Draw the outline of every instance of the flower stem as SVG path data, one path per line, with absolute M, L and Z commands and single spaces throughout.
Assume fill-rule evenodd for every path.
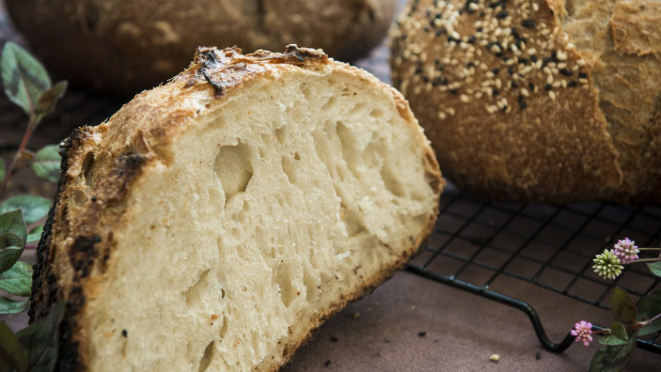
M 30 139 L 36 125 L 38 121 L 36 115 L 32 114 L 28 123 L 27 129 L 24 134 L 18 149 L 12 160 L 10 167 L 6 171 L 4 178 L 0 186 L 0 195 L 5 191 L 7 184 L 15 169 L 19 158 L 21 154 L 25 149 Z
M 661 248 L 637 248 L 641 251 L 661 251 Z
M 658 258 L 652 258 L 638 259 L 630 263 L 640 263 L 653 262 L 657 262 L 661 261 L 661 257 L 656 257 Z

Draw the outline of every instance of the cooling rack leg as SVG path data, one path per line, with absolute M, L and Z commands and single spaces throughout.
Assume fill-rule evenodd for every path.
M 487 288 L 478 286 L 452 277 L 448 277 L 440 275 L 421 269 L 419 267 L 408 265 L 407 271 L 423 277 L 443 283 L 496 301 L 520 310 L 527 314 L 532 324 L 538 338 L 543 347 L 548 350 L 555 353 L 560 353 L 564 351 L 572 344 L 574 337 L 569 334 L 559 343 L 552 342 L 547 336 L 538 314 L 534 308 L 526 302 L 491 290 Z

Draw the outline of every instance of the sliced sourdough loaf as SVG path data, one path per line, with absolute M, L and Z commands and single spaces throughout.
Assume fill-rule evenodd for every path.
M 38 250 L 30 314 L 32 322 L 43 317 L 55 302 L 66 303 L 58 365 L 62 371 L 276 371 L 327 317 L 382 283 L 406 262 L 433 228 L 443 181 L 431 148 L 402 96 L 362 70 L 329 60 L 322 52 L 289 46 L 284 54 L 261 51 L 243 56 L 238 49 L 199 48 L 193 65 L 167 84 L 137 96 L 106 123 L 77 130 L 62 145 L 62 175 L 56 200 Z

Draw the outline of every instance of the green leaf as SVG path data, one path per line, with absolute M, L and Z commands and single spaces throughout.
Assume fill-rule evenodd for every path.
M 626 329 L 622 323 L 618 322 L 614 322 L 611 328 L 611 334 L 602 338 L 598 341 L 603 345 L 623 345 L 628 343 L 628 337 Z
M 27 237 L 27 230 L 23 215 L 21 210 L 15 210 L 0 215 L 0 234 L 10 232 L 18 235 L 24 242 Z
M 630 360 L 636 347 L 636 334 L 634 334 L 625 345 L 607 346 L 597 351 L 592 360 L 589 371 L 592 372 L 618 372 L 623 370 Z
M 61 159 L 59 153 L 59 145 L 48 145 L 39 150 L 36 154 L 34 159 L 30 165 L 37 175 L 39 177 L 50 182 L 57 182 L 60 176 L 59 171 Z
M 651 319 L 657 315 L 661 313 L 661 290 L 655 290 L 641 299 L 638 306 L 638 311 L 639 313 L 637 318 L 639 322 L 640 321 Z
M 47 215 L 48 212 L 52 204 L 51 200 L 42 197 L 29 195 L 23 195 L 17 196 L 8 199 L 0 205 L 0 213 L 20 209 L 22 210 L 25 223 L 29 224 L 37 221 Z
M 29 115 L 33 112 L 42 93 L 51 87 L 51 81 L 45 69 L 41 63 L 21 47 L 10 41 L 5 44 L 0 61 L 0 73 L 5 93 L 11 101 L 21 107 Z
M 31 372 L 53 372 L 57 358 L 58 342 L 59 324 L 62 318 L 64 312 L 64 308 L 63 304 L 58 304 L 52 308 L 46 318 L 27 327 L 16 334 L 20 343 L 27 352 L 27 369 Z
M 28 264 L 19 260 L 12 268 L 0 274 L 0 289 L 12 294 L 25 297 L 30 296 L 31 292 L 32 276 L 32 267 Z
M 626 324 L 631 324 L 636 322 L 637 312 L 635 305 L 630 297 L 627 292 L 617 286 L 614 291 L 610 306 L 610 311 L 615 320 L 621 323 Z
M 11 232 L 0 234 L 0 273 L 10 270 L 18 260 L 22 254 L 24 249 L 24 241 L 17 235 Z
M 5 322 L 0 322 L 0 371 L 17 371 L 21 372 L 26 370 L 27 360 L 27 355 L 17 338 L 12 332 Z
M 40 96 L 37 103 L 36 110 L 36 115 L 44 116 L 49 114 L 53 112 L 59 99 L 63 96 L 67 89 L 68 84 L 67 81 L 60 81 L 50 88 L 44 91 Z
M 6 167 L 4 162 L 1 157 L 0 160 L 0 180 L 3 180 L 6 172 Z
M 661 261 L 657 262 L 649 263 L 647 265 L 651 272 L 655 275 L 661 277 Z
M 31 243 L 38 242 L 40 239 L 43 232 L 44 225 L 39 225 L 30 230 L 29 234 L 28 234 L 26 243 Z
M 659 331 L 661 331 L 661 319 L 658 319 L 651 324 L 640 329 L 638 331 L 639 336 L 643 336 L 655 333 Z
M 14 314 L 19 313 L 25 310 L 28 306 L 29 300 L 19 301 L 15 301 L 4 297 L 0 297 L 0 314 Z

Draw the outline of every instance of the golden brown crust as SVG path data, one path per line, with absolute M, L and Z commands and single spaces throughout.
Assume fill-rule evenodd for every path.
M 392 32 L 393 80 L 410 101 L 413 109 L 433 144 L 445 173 L 462 188 L 493 199 L 560 202 L 597 200 L 660 203 L 659 167 L 650 163 L 659 156 L 658 146 L 651 146 L 653 139 L 652 124 L 659 107 L 661 72 L 655 40 L 642 38 L 659 16 L 656 5 L 645 8 L 646 16 L 639 15 L 642 1 L 630 0 L 607 1 L 575 0 L 566 2 L 561 0 L 465 1 L 412 0 Z M 632 37 L 630 44 L 613 47 L 611 34 Z M 636 55 L 620 55 L 618 51 L 636 49 Z M 648 48 L 643 50 L 641 45 L 649 42 Z
M 395 8 L 395 0 L 336 0 L 330 1 L 280 0 L 224 1 L 210 0 L 157 2 L 150 0 L 10 0 L 5 3 L 17 27 L 22 31 L 39 57 L 52 70 L 75 85 L 115 93 L 131 95 L 159 84 L 182 71 L 189 63 L 191 54 L 198 45 L 215 45 L 221 47 L 239 46 L 247 50 L 267 49 L 278 50 L 283 46 L 291 43 L 323 49 L 332 56 L 344 61 L 352 61 L 364 55 L 382 40 L 392 19 Z
M 220 50 L 212 48 L 199 48 L 194 61 L 188 69 L 165 85 L 139 95 L 126 105 L 107 122 L 96 127 L 85 127 L 77 130 L 62 145 L 63 157 L 60 182 L 54 208 L 51 213 L 38 249 L 38 262 L 34 273 L 33 292 L 31 300 L 31 322 L 43 318 L 53 303 L 66 302 L 66 311 L 61 333 L 66 336 L 61 345 L 58 369 L 70 371 L 84 371 L 88 362 L 88 327 L 82 314 L 87 299 L 93 299 L 103 286 L 103 275 L 113 263 L 114 235 L 127 211 L 126 201 L 133 185 L 139 181 L 142 173 L 159 162 L 167 164 L 171 159 L 168 149 L 175 137 L 191 123 L 201 107 L 220 104 L 245 84 L 270 72 L 286 73 L 292 69 L 323 69 L 332 63 L 336 71 L 354 76 L 393 95 L 404 118 L 412 130 L 420 131 L 411 113 L 407 103 L 399 93 L 381 84 L 377 79 L 361 70 L 329 60 L 321 51 L 288 46 L 284 54 L 259 51 L 244 56 L 237 47 Z M 374 288 L 405 263 L 433 227 L 436 217 L 434 212 L 423 234 L 412 239 L 411 246 L 389 271 L 367 281 L 363 287 L 344 298 L 328 312 L 313 322 L 305 337 L 328 316 Z M 419 136 L 420 145 L 425 149 L 424 159 L 428 180 L 439 198 L 444 183 L 433 153 L 421 132 Z M 289 355 L 306 340 L 300 339 L 295 348 L 288 349 Z

